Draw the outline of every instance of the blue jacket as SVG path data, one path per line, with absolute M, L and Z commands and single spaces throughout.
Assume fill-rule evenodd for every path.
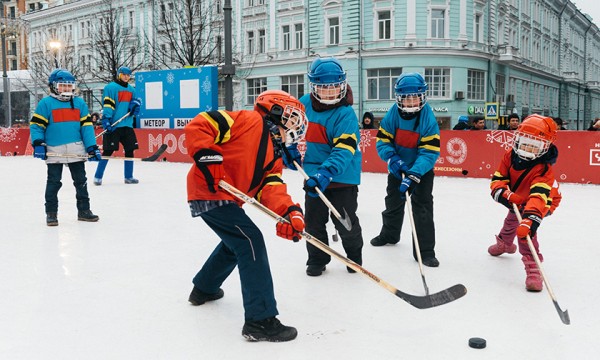
M 85 149 L 96 144 L 95 135 L 93 126 L 87 105 L 80 97 L 73 97 L 72 101 L 61 101 L 53 97 L 49 96 L 44 98 L 40 101 L 30 122 L 30 134 L 32 143 L 38 139 L 50 146 L 58 146 L 76 142 L 83 142 Z
M 351 106 L 341 106 L 321 112 L 315 111 L 312 105 L 310 93 L 299 99 L 306 108 L 306 115 L 309 121 L 306 137 L 306 150 L 303 163 L 304 169 L 309 176 L 314 175 L 318 169 L 327 168 L 333 175 L 332 182 L 356 185 L 360 184 L 360 180 L 362 160 L 362 154 L 358 147 L 360 136 L 359 122 Z
M 103 94 L 103 119 L 110 118 L 111 125 L 129 112 L 129 104 L 131 100 L 137 97 L 135 88 L 129 84 L 125 84 L 128 86 L 123 86 L 123 83 L 113 81 L 104 87 Z M 115 126 L 115 128 L 122 127 L 133 127 L 133 115 L 130 115 Z
M 386 162 L 395 154 L 399 155 L 409 168 L 407 172 L 421 176 L 433 169 L 436 161 L 440 153 L 440 133 L 438 124 L 436 119 L 429 104 L 425 104 L 417 116 L 410 120 L 403 119 L 400 115 L 397 106 L 392 106 L 380 123 L 380 128 L 377 135 L 376 149 L 380 158 Z

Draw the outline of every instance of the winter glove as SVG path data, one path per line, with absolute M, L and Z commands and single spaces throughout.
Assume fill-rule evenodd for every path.
M 297 148 L 297 144 L 295 143 L 287 147 L 282 143 L 282 158 L 284 163 L 287 168 L 296 171 L 297 169 L 294 163 L 294 160 L 300 167 L 302 164 L 302 156 Z
M 323 193 L 327 187 L 330 183 L 332 179 L 332 175 L 330 171 L 326 169 L 319 169 L 315 175 L 309 177 L 309 179 L 305 181 L 304 189 L 310 197 L 318 197 L 317 188 Z
M 528 234 L 531 237 L 535 236 L 537 229 L 541 223 L 542 219 L 539 215 L 526 211 L 523 215 L 522 221 L 520 223 L 517 229 L 517 238 L 526 238 Z
M 141 98 L 134 98 L 136 99 L 132 99 L 129 104 L 129 111 L 130 115 L 134 115 L 135 116 L 139 114 L 141 108 L 142 100 Z
M 212 193 L 216 193 L 219 181 L 224 177 L 223 157 L 221 153 L 213 149 L 202 149 L 195 153 L 193 157 L 198 168 L 203 174 L 207 184 L 208 190 Z
M 407 174 L 402 181 L 400 187 L 399 185 L 399 190 L 401 194 L 401 197 L 404 201 L 406 198 L 406 194 L 408 191 L 409 195 L 410 195 L 414 189 L 420 182 L 421 179 L 419 175 L 415 174 Z
M 47 150 L 46 145 L 42 140 L 39 139 L 34 141 L 32 145 L 34 146 L 34 152 L 33 154 L 34 158 L 38 158 L 44 160 L 48 159 L 47 158 L 46 154 Z
M 114 129 L 111 124 L 111 118 L 105 118 L 103 117 L 102 121 L 102 125 L 103 129 L 110 133 L 114 131 Z
M 305 225 L 303 214 L 299 204 L 297 204 L 289 207 L 285 214 L 281 216 L 290 222 L 278 222 L 276 226 L 276 230 L 277 236 L 296 242 L 298 242 L 301 236 L 300 233 L 304 231 Z
M 88 154 L 89 158 L 87 159 L 90 161 L 98 161 L 102 160 L 101 153 L 97 145 L 95 145 L 88 147 L 86 150 Z
M 388 160 L 388 166 L 389 172 L 395 176 L 396 178 L 401 179 L 403 178 L 403 173 L 407 173 L 405 172 L 408 171 L 408 167 L 404 161 L 402 161 L 399 155 L 394 155 L 389 159 Z
M 524 201 L 523 197 L 513 192 L 507 188 L 501 188 L 492 191 L 491 195 L 495 201 L 503 205 L 509 209 L 509 210 L 513 210 L 512 204 L 521 205 Z

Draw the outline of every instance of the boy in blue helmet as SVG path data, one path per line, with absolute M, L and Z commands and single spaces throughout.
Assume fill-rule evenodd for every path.
M 74 157 L 47 156 L 47 152 L 62 154 L 89 155 L 90 161 L 97 161 L 101 159 L 94 135 L 94 130 L 86 103 L 80 97 L 75 97 L 76 83 L 74 76 L 68 71 L 64 69 L 55 69 L 49 76 L 48 83 L 51 94 L 40 101 L 30 122 L 30 135 L 35 157 L 46 161 L 47 167 L 47 180 L 45 194 L 45 200 L 46 222 L 48 226 L 58 226 L 57 214 L 58 210 L 58 192 L 62 185 L 61 181 L 63 166 L 68 166 L 76 191 L 76 204 L 78 211 L 78 220 L 82 221 L 95 222 L 99 220 L 98 216 L 92 213 L 90 206 L 85 168 L 85 159 Z
M 371 240 L 372 246 L 382 246 L 388 244 L 395 244 L 399 241 L 404 215 L 406 193 L 410 194 L 416 231 L 423 265 L 436 268 L 440 264 L 435 255 L 435 230 L 433 218 L 433 198 L 432 194 L 434 178 L 433 168 L 440 152 L 440 134 L 438 124 L 430 106 L 426 102 L 427 83 L 419 73 L 407 73 L 400 75 L 395 85 L 396 106 L 392 106 L 381 122 L 377 137 L 376 147 L 380 158 L 387 162 L 389 171 L 385 202 L 385 209 L 382 213 L 383 224 L 379 235 Z M 413 258 L 418 259 L 414 245 L 413 246 Z
M 135 88 L 129 83 L 132 73 L 129 67 L 122 66 L 118 69 L 116 80 L 106 85 L 103 91 L 103 109 L 102 126 L 107 131 L 104 135 L 103 140 L 103 156 L 111 156 L 113 152 L 119 149 L 119 142 L 123 145 L 125 157 L 134 158 L 134 150 L 139 148 L 136 136 L 133 127 L 134 116 L 139 114 L 141 103 L 141 99 L 137 97 Z M 124 161 L 124 182 L 127 184 L 136 184 L 140 181 L 133 177 L 133 161 Z M 99 162 L 94 179 L 94 184 L 98 186 L 102 184 L 102 180 L 108 160 L 104 159 Z M 128 116 L 116 124 L 116 122 L 128 113 Z
M 317 58 L 312 63 L 308 73 L 310 93 L 303 96 L 300 100 L 305 106 L 309 124 L 306 136 L 306 151 L 304 159 L 304 168 L 309 177 L 305 184 L 305 209 L 306 231 L 325 243 L 329 243 L 326 227 L 329 216 L 329 209 L 318 196 L 316 189 L 321 190 L 341 215 L 346 211 L 352 224 L 351 230 L 347 230 L 334 216 L 332 220 L 338 231 L 348 258 L 361 265 L 363 244 L 362 231 L 356 212 L 357 208 L 358 188 L 360 182 L 362 155 L 358 147 L 360 136 L 359 121 L 352 107 L 353 102 L 352 91 L 347 83 L 346 74 L 341 65 L 335 58 Z M 306 274 L 310 276 L 320 276 L 331 259 L 328 255 L 307 242 L 308 257 Z M 348 272 L 355 272 L 349 268 Z

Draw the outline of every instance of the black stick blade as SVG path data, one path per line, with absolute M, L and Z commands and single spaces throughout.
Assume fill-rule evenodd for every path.
M 555 307 L 558 313 L 561 320 L 565 325 L 569 325 L 570 323 L 570 317 L 568 313 L 568 310 L 562 311 L 562 310 L 556 301 L 553 301 Z
M 146 161 L 151 162 L 155 161 L 164 153 L 167 148 L 167 146 L 166 144 L 162 144 L 156 152 L 150 156 L 145 158 L 142 158 L 141 161 Z
M 433 294 L 422 296 L 418 296 L 405 293 L 399 290 L 396 290 L 395 294 L 402 299 L 418 309 L 426 309 L 446 304 L 458 299 L 466 295 L 467 291 L 466 287 L 460 283 L 447 289 Z

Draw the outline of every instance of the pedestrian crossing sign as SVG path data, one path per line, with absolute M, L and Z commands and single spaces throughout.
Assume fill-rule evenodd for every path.
M 498 111 L 499 103 L 495 102 L 491 103 L 486 103 L 485 106 L 486 109 L 485 114 L 485 120 L 498 120 Z

